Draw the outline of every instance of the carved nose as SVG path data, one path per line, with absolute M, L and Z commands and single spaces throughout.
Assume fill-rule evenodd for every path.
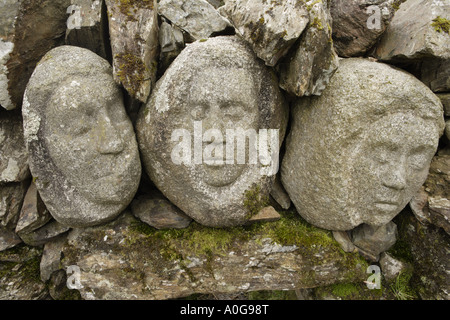
M 101 121 L 99 127 L 98 146 L 98 151 L 102 154 L 116 154 L 121 152 L 124 148 L 124 143 L 120 136 L 120 135 L 116 128 L 110 122 L 109 118 L 104 119 L 106 120 Z
M 406 166 L 402 163 L 400 163 L 400 164 L 392 168 L 389 172 L 385 173 L 385 176 L 383 180 L 383 183 L 386 187 L 391 188 L 397 190 L 403 190 L 406 186 Z

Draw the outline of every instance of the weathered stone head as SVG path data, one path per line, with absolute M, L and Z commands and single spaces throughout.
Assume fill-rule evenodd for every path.
M 246 191 L 257 188 L 263 197 L 270 192 L 274 174 L 278 171 L 278 151 L 285 132 L 287 120 L 287 109 L 278 87 L 276 78 L 253 53 L 242 40 L 234 37 L 216 37 L 189 45 L 177 58 L 158 82 L 147 105 L 141 109 L 137 122 L 138 141 L 146 170 L 159 189 L 176 205 L 199 223 L 210 226 L 228 226 L 241 224 L 248 219 L 248 212 L 244 205 Z
M 137 189 L 140 179 L 141 169 L 138 148 L 132 125 L 125 111 L 122 94 L 112 77 L 112 69 L 107 61 L 88 50 L 70 46 L 64 46 L 53 49 L 46 54 L 36 68 L 28 84 L 24 99 L 23 110 L 25 139 L 30 156 L 30 168 L 40 194 L 47 207 L 55 219 L 63 224 L 73 227 L 82 227 L 94 225 L 113 219 L 130 203 Z
M 403 209 L 425 181 L 431 160 L 436 151 L 439 138 L 442 134 L 444 126 L 442 105 L 437 97 L 423 84 L 410 74 L 381 63 L 371 62 L 364 59 L 345 59 L 322 96 L 309 99 L 300 99 L 293 108 L 292 129 L 287 139 L 286 152 L 281 168 L 282 182 L 299 212 L 309 222 L 322 228 L 334 230 L 348 230 L 362 223 L 378 226 L 388 222 Z

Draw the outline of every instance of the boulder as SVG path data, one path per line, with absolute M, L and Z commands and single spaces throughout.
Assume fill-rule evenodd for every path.
M 158 4 L 158 13 L 162 16 L 170 21 L 174 25 L 180 28 L 186 32 L 195 40 L 205 39 L 217 33 L 225 32 L 227 28 L 231 27 L 229 21 L 222 17 L 212 5 L 205 0 L 188 1 L 178 0 L 161 0 Z
M 450 59 L 450 39 L 447 26 L 447 33 L 443 28 L 446 19 L 448 25 L 450 17 L 450 2 L 443 0 L 408 0 L 401 5 L 379 42 L 374 53 L 375 57 L 381 60 L 399 62 L 411 61 L 415 59 L 431 58 Z
M 23 95 L 28 81 L 36 65 L 43 56 L 51 49 L 64 43 L 64 36 L 66 29 L 66 21 L 68 17 L 66 11 L 70 4 L 70 0 L 29 0 L 21 1 L 5 0 L 0 3 L 0 46 L 0 105 L 7 110 L 22 106 Z
M 306 28 L 309 21 L 309 16 L 306 8 L 306 4 L 301 1 L 296 1 L 292 0 L 284 1 L 246 0 L 226 0 L 225 5 L 220 8 L 220 13 L 227 17 L 234 26 L 240 35 L 249 43 L 256 54 L 260 58 L 269 66 L 275 66 L 280 58 L 284 56 Z
M 332 25 L 334 46 L 339 56 L 346 57 L 362 56 L 371 48 L 375 45 L 378 39 L 386 29 L 394 15 L 395 11 L 392 4 L 393 0 L 366 0 L 360 1 L 332 0 L 330 10 L 332 18 Z
M 286 150 L 281 167 L 282 183 L 300 214 L 311 224 L 330 230 L 349 230 L 363 223 L 378 226 L 386 224 L 404 208 L 426 180 L 431 160 L 436 152 L 439 140 L 444 128 L 442 104 L 429 88 L 410 74 L 385 64 L 357 58 L 350 58 L 341 60 L 340 67 L 321 96 L 299 99 L 293 104 L 291 130 L 286 141 Z
M 70 46 L 61 46 L 47 53 L 37 67 L 27 86 L 23 107 L 24 129 L 25 139 L 29 153 L 30 169 L 42 200 L 53 217 L 62 224 L 69 227 L 79 227 L 99 224 L 115 218 L 128 206 L 137 190 L 140 181 L 141 167 L 137 144 L 132 124 L 126 113 L 122 98 L 122 93 L 112 77 L 112 69 L 108 62 L 88 49 Z
M 238 225 L 243 223 L 265 205 L 263 199 L 268 198 L 274 177 L 278 170 L 278 153 L 287 125 L 287 108 L 276 82 L 276 77 L 254 54 L 244 41 L 236 37 L 212 37 L 206 41 L 198 41 L 188 46 L 175 60 L 157 84 L 148 103 L 140 110 L 136 125 L 139 146 L 146 171 L 159 190 L 176 206 L 193 219 L 202 224 L 216 227 Z M 255 147 L 258 138 L 260 147 Z
M 309 24 L 307 29 L 302 33 L 301 37 L 293 47 L 289 54 L 279 63 L 280 83 L 280 87 L 293 95 L 300 96 L 321 95 L 339 65 L 338 57 L 334 49 L 332 37 L 331 24 L 331 17 L 328 6 L 324 2 L 311 0 L 306 3 L 309 10 Z
M 2 112 L 0 115 L 0 184 L 12 182 L 21 182 L 28 178 L 30 175 L 28 163 L 28 154 L 25 146 L 22 121 L 20 114 L 9 112 Z
M 109 32 L 113 62 L 114 78 L 117 83 L 122 85 L 131 97 L 144 103 L 146 102 L 150 94 L 156 79 L 157 64 L 159 55 L 158 32 L 157 0 L 131 1 L 127 1 L 105 0 L 108 12 Z

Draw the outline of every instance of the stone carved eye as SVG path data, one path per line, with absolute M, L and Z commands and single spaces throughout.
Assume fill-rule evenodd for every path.
M 244 113 L 244 108 L 238 104 L 234 103 L 224 103 L 221 107 L 221 111 L 225 117 L 235 121 L 241 119 L 241 118 Z
M 428 160 L 426 156 L 422 153 L 418 153 L 411 155 L 408 159 L 408 163 L 411 168 L 415 170 L 421 170 L 425 168 L 427 164 Z

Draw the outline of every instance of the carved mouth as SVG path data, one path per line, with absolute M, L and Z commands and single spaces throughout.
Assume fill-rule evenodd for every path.
M 398 209 L 399 205 L 399 202 L 395 201 L 379 201 L 375 203 L 375 206 L 383 211 L 392 211 Z

